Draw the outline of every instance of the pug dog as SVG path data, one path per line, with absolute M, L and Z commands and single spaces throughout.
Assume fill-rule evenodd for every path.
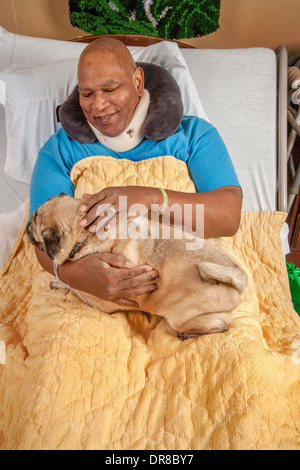
M 78 208 L 85 201 L 62 194 L 51 198 L 35 211 L 27 225 L 27 234 L 31 243 L 46 251 L 55 264 L 62 265 L 67 259 L 74 261 L 86 255 L 98 252 L 106 252 L 122 254 L 134 264 L 148 264 L 160 273 L 155 281 L 159 287 L 154 291 L 136 298 L 139 307 L 125 307 L 78 290 L 73 291 L 86 303 L 106 313 L 112 313 L 122 310 L 138 310 L 163 317 L 182 340 L 205 334 L 226 332 L 230 325 L 233 310 L 238 306 L 247 283 L 247 275 L 234 258 L 223 249 L 216 246 L 207 240 L 199 239 L 199 249 L 186 249 L 190 234 L 179 237 L 173 234 L 169 240 L 153 236 L 153 225 L 150 230 L 147 217 L 141 216 L 131 219 L 130 223 L 141 229 L 142 224 L 148 231 L 148 237 L 117 236 L 112 236 L 111 229 L 90 233 L 78 223 L 84 215 Z M 56 277 L 51 282 L 52 288 L 70 288 Z M 158 230 L 162 229 L 162 222 L 158 221 Z

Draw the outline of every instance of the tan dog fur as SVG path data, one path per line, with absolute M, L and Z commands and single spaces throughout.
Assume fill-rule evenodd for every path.
M 139 310 L 164 317 L 172 328 L 184 339 L 204 334 L 223 332 L 227 330 L 231 322 L 232 312 L 238 305 L 247 281 L 247 275 L 240 267 L 234 258 L 225 251 L 206 240 L 201 240 L 202 248 L 195 250 L 186 250 L 185 239 L 129 239 L 101 239 L 95 233 L 90 235 L 81 249 L 72 259 L 76 260 L 91 253 L 100 252 L 120 253 L 135 264 L 148 264 L 159 272 L 159 276 L 155 281 L 159 287 L 153 292 L 136 298 L 139 305 Z M 84 214 L 78 210 L 83 200 L 60 195 L 50 199 L 34 212 L 27 227 L 27 231 L 30 242 L 46 251 L 56 264 L 63 264 L 68 258 L 75 244 L 87 237 L 87 230 L 78 224 Z M 134 310 L 134 307 L 124 307 L 81 291 L 73 290 L 81 299 L 104 312 L 111 313 L 122 310 Z M 52 287 L 68 287 L 54 277 Z

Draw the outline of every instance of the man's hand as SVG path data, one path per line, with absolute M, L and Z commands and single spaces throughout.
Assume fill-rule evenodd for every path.
M 74 262 L 67 262 L 59 267 L 59 277 L 71 287 L 91 294 L 106 300 L 112 301 L 120 305 L 138 307 L 138 303 L 128 299 L 130 298 L 149 293 L 157 289 L 157 284 L 151 282 L 158 276 L 158 272 L 148 265 L 135 266 L 127 260 L 123 255 L 107 253 L 96 253 L 82 258 Z
M 108 187 L 93 195 L 86 194 L 82 195 L 85 200 L 80 209 L 82 212 L 86 212 L 85 216 L 80 222 L 81 226 L 88 227 L 91 232 L 95 232 L 98 224 L 103 220 L 105 223 L 109 217 L 109 210 L 112 209 L 111 218 L 115 218 L 113 223 L 117 224 L 121 216 L 128 218 L 136 216 L 135 210 L 129 210 L 138 204 L 144 212 L 140 215 L 145 215 L 150 209 L 152 204 L 157 204 L 158 207 L 163 200 L 160 190 L 156 188 L 137 186 L 126 186 L 122 187 Z M 122 208 L 120 197 L 123 197 L 126 202 Z

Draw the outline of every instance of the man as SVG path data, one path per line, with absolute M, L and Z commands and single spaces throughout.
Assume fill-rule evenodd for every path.
M 96 215 L 100 205 L 107 204 L 112 205 L 117 219 L 119 215 L 119 196 L 127 196 L 127 207 L 137 203 L 145 205 L 149 211 L 152 204 L 160 205 L 167 197 L 169 206 L 177 203 L 183 208 L 186 203 L 193 207 L 190 229 L 196 230 L 196 205 L 204 204 L 205 238 L 233 235 L 239 227 L 242 199 L 241 190 L 228 153 L 217 131 L 207 122 L 194 117 L 184 117 L 178 130 L 175 134 L 160 142 L 149 141 L 140 133 L 143 119 L 135 125 L 137 130 L 131 143 L 126 138 L 138 109 L 140 117 L 146 116 L 149 99 L 144 88 L 143 70 L 136 66 L 127 48 L 119 41 L 109 38 L 95 40 L 85 48 L 80 58 L 78 66 L 78 86 L 80 97 L 80 104 L 87 120 L 99 141 L 95 144 L 81 144 L 70 139 L 62 129 L 50 139 L 40 153 L 34 171 L 31 184 L 31 212 L 51 196 L 63 191 L 72 195 L 74 191 L 74 186 L 69 177 L 73 164 L 90 155 L 105 155 L 137 161 L 163 155 L 172 155 L 185 161 L 198 192 L 193 194 L 148 187 L 134 186 L 108 188 L 92 196 L 87 195 L 83 210 L 87 213 L 81 223 L 93 232 L 103 216 Z M 67 262 L 59 268 L 59 277 L 72 287 L 124 305 L 138 305 L 129 298 L 150 292 L 156 288 L 156 284 L 149 283 L 159 274 L 149 266 L 134 266 L 121 256 L 105 253 L 91 255 L 74 262 Z M 40 263 L 48 272 L 53 273 L 52 262 L 45 253 L 36 248 L 37 257 Z M 173 220 L 177 224 L 184 220 Z

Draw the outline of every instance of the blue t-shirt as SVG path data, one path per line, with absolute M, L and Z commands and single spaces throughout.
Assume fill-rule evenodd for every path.
M 190 176 L 195 185 L 197 192 L 209 191 L 227 185 L 233 185 L 240 186 L 231 160 L 225 145 L 218 132 L 210 123 L 197 117 L 184 116 L 178 130 L 166 139 L 161 141 L 154 141 L 144 138 L 141 143 L 129 151 L 117 153 L 109 149 L 99 142 L 90 144 L 80 143 L 69 137 L 63 129 L 55 133 L 48 141 L 39 153 L 33 172 L 30 189 L 30 215 L 49 198 L 62 192 L 73 196 L 75 188 L 70 178 L 70 173 L 74 165 L 79 161 L 87 157 L 103 155 L 134 161 L 140 161 L 165 155 L 170 155 L 185 162 L 188 168 Z

